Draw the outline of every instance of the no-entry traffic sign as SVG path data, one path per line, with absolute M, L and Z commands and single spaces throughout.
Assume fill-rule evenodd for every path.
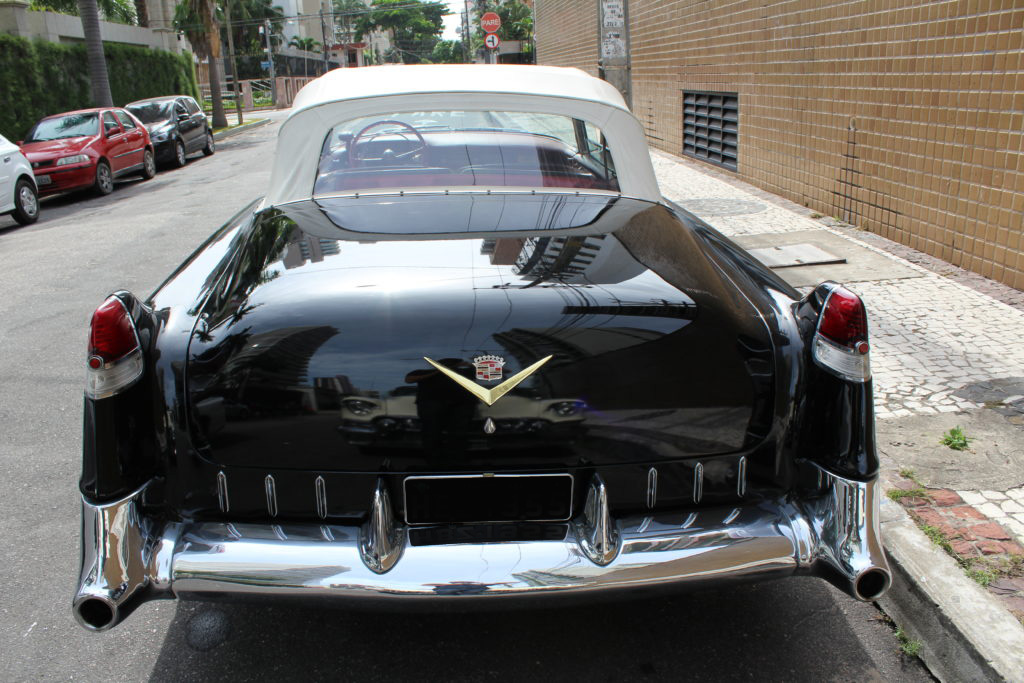
M 493 33 L 497 32 L 501 25 L 501 20 L 498 14 L 492 12 L 488 12 L 483 14 L 480 20 L 481 27 L 485 33 Z
M 497 49 L 500 44 L 500 39 L 496 34 L 492 33 L 488 33 L 485 37 L 484 42 L 485 46 L 490 49 Z

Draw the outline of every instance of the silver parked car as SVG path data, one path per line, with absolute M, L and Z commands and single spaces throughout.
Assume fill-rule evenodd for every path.
M 26 225 L 36 222 L 39 215 L 39 204 L 36 184 L 31 165 L 21 152 L 18 146 L 0 135 L 0 215 L 11 214 L 19 224 Z

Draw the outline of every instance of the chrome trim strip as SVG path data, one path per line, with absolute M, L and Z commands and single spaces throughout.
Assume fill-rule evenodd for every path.
M 226 475 L 223 470 L 218 472 L 216 480 L 217 484 L 217 490 L 219 510 L 223 513 L 227 513 L 230 509 Z
M 578 543 L 585 556 L 598 566 L 606 566 L 618 557 L 621 547 L 621 539 L 615 522 L 611 517 L 606 486 L 601 477 L 595 474 L 590 483 L 581 521 L 576 524 Z
M 767 578 L 799 574 L 821 575 L 860 600 L 874 600 L 887 590 L 892 578 L 879 538 L 878 481 L 851 481 L 822 470 L 827 489 L 821 496 L 795 501 L 789 496 L 739 506 L 665 512 L 615 519 L 609 513 L 607 488 L 598 476 L 590 482 L 585 513 L 557 540 L 414 546 L 395 519 L 383 478 L 379 479 L 371 503 L 370 519 L 363 527 L 296 523 L 161 522 L 141 514 L 142 489 L 122 500 L 98 506 L 82 499 L 82 558 L 79 586 L 74 599 L 75 616 L 88 630 L 108 630 L 145 600 L 164 597 L 196 598 L 237 596 L 246 600 L 270 596 L 323 599 L 459 599 L 568 593 L 590 602 L 595 592 L 676 584 L 695 585 L 735 578 Z
M 701 501 L 703 488 L 703 464 L 698 462 L 694 467 L 693 482 L 693 502 L 698 503 Z
M 537 478 L 568 477 L 570 481 L 569 489 L 570 495 L 567 517 L 556 519 L 504 520 L 485 520 L 471 523 L 528 523 L 551 522 L 566 522 L 571 520 L 575 502 L 574 497 L 575 490 L 574 477 L 571 473 L 518 474 L 480 473 L 482 474 L 436 475 L 417 475 L 405 477 L 402 483 L 403 500 L 407 500 L 407 491 L 406 486 L 407 482 L 415 480 L 446 479 L 524 478 Z M 403 506 L 403 522 L 410 526 L 420 526 L 434 524 L 430 522 L 409 522 L 407 506 Z
M 747 461 L 746 456 L 741 456 L 738 463 L 737 482 L 737 496 L 741 498 L 745 496 L 747 483 L 746 479 Z
M 364 565 L 376 574 L 385 574 L 396 565 L 404 550 L 406 537 L 405 528 L 398 525 L 395 520 L 389 494 L 383 479 L 378 477 L 376 488 L 372 497 L 370 515 L 370 519 L 361 529 L 359 536 L 359 547 L 361 559 Z
M 657 490 L 658 472 L 655 467 L 651 467 L 648 471 L 647 490 L 647 494 L 646 501 L 648 509 L 652 509 L 655 507 L 657 499 Z
M 273 475 L 268 474 L 265 478 L 265 491 L 267 511 L 270 517 L 276 517 L 278 513 L 278 508 L 276 494 L 276 484 Z
M 316 507 L 318 516 L 322 519 L 326 519 L 327 515 L 326 484 L 324 479 L 321 475 L 316 477 L 315 484 Z

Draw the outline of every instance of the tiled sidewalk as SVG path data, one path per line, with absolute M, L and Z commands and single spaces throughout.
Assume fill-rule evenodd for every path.
M 880 237 L 864 242 L 814 217 L 803 208 L 780 199 L 766 197 L 764 192 L 716 177 L 698 164 L 656 151 L 652 155 L 662 192 L 730 237 L 823 230 L 889 258 L 913 272 L 913 276 L 894 280 L 847 280 L 843 283 L 863 297 L 869 312 L 873 349 L 872 358 L 875 392 L 876 414 L 878 419 L 980 408 L 982 404 L 954 395 L 957 390 L 973 383 L 1000 378 L 1024 377 L 1024 344 L 1007 342 L 1024 338 L 1024 312 L 877 247 Z
M 655 151 L 652 158 L 663 194 L 739 242 L 752 236 L 778 235 L 780 240 L 821 230 L 847 241 L 854 248 L 870 250 L 899 265 L 906 276 L 893 279 L 847 276 L 843 283 L 863 297 L 869 312 L 876 411 L 878 421 L 979 410 L 991 402 L 976 387 L 1012 387 L 1024 374 L 1024 298 L 1021 293 L 939 261 L 876 235 L 865 233 L 736 180 L 733 176 L 708 165 Z M 1000 525 L 1008 541 L 1024 546 L 1024 520 L 1021 516 L 1023 473 L 1014 481 L 1006 481 L 1008 491 L 965 491 L 952 494 L 974 513 Z M 1020 396 L 995 396 L 1000 405 Z M 1024 429 L 1020 441 L 1024 451 Z

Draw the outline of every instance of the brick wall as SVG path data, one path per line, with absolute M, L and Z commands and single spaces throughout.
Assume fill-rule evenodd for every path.
M 676 154 L 682 151 L 682 90 L 738 92 L 740 105 L 738 176 L 748 182 L 1018 288 L 1024 288 L 1024 244 L 1021 239 L 1024 183 L 1024 2 L 1013 0 L 936 1 L 932 0 L 816 0 L 707 2 L 703 0 L 629 0 L 634 111 L 647 128 L 651 145 Z M 582 0 L 576 3 L 537 0 L 537 33 L 539 62 L 585 66 L 596 72 L 596 43 L 577 53 L 560 23 L 575 23 L 572 35 L 578 34 L 581 15 L 586 15 L 595 40 L 597 33 L 596 1 Z
M 534 5 L 535 19 L 535 39 L 538 64 L 579 68 L 598 76 L 598 32 L 597 5 L 594 0 L 537 0 Z

